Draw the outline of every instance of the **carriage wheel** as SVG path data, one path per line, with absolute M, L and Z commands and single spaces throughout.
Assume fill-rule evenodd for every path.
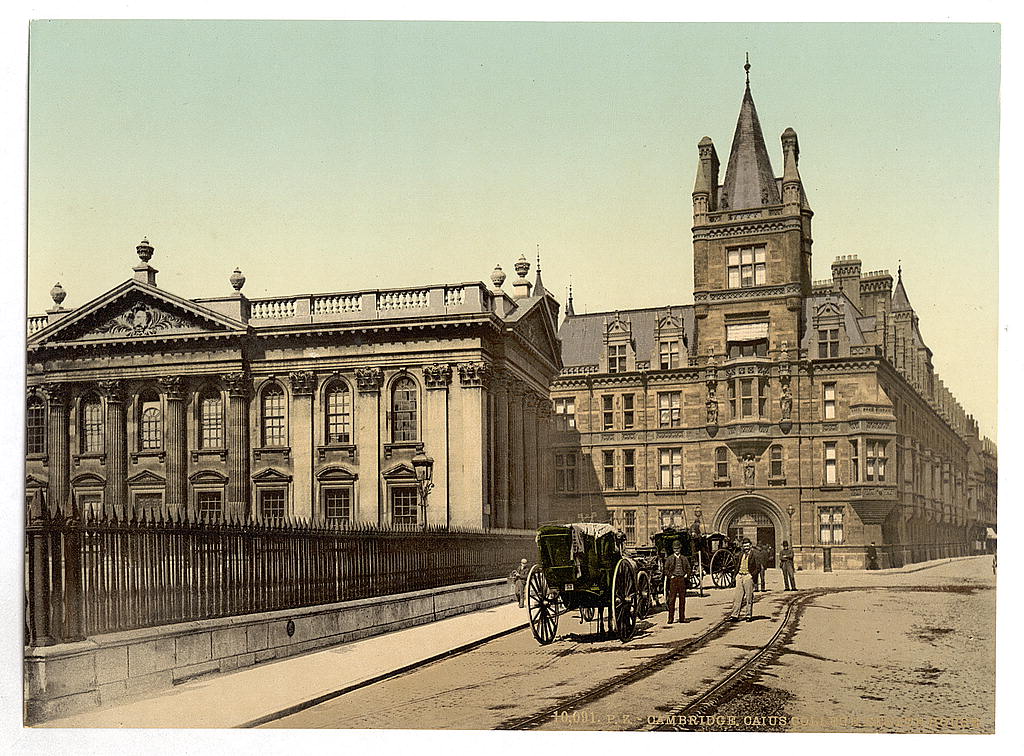
M 714 585 L 719 588 L 731 587 L 735 584 L 733 570 L 735 563 L 735 555 L 727 550 L 723 549 L 718 551 L 713 555 L 710 566 Z
M 580 607 L 580 614 L 582 621 L 586 622 L 590 622 L 594 620 L 595 614 L 595 609 L 592 607 Z
M 651 581 L 650 577 L 646 571 L 640 571 L 637 575 L 637 591 L 638 595 L 637 608 L 637 619 L 645 619 L 649 614 L 651 610 L 653 601 L 653 595 Z
M 616 566 L 613 574 L 611 602 L 611 611 L 614 630 L 623 642 L 629 640 L 635 632 L 637 617 L 638 594 L 635 574 L 632 564 L 626 559 L 621 559 Z
M 527 600 L 530 626 L 533 634 L 537 641 L 543 645 L 549 644 L 554 640 L 557 629 L 558 615 L 558 598 L 552 597 L 544 574 L 537 564 L 530 568 L 527 583 Z

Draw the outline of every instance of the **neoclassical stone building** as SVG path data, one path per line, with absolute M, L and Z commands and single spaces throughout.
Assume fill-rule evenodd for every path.
M 530 264 L 521 257 L 511 295 L 501 289 L 505 276 L 496 268 L 491 289 L 480 282 L 249 300 L 242 292 L 245 278 L 237 269 L 230 279 L 234 292 L 221 298 L 188 300 L 158 287 L 149 242 L 140 243 L 134 277 L 78 308 L 63 308 L 65 293 L 59 283 L 51 293 L 56 305 L 43 316 L 29 317 L 27 372 L 27 505 L 68 502 L 118 515 L 163 510 L 203 517 L 307 518 L 315 521 L 423 525 L 412 460 L 420 451 L 433 458 L 433 487 L 425 514 L 428 524 L 492 528 L 532 528 L 545 519 L 551 455 L 548 449 L 549 383 L 562 367 L 556 328 L 559 305 L 543 286 L 538 268 L 534 284 L 527 280 Z
M 935 374 L 900 272 L 895 281 L 888 271 L 862 272 L 860 260 L 848 254 L 834 260 L 830 281 L 811 281 L 812 211 L 798 170 L 799 142 L 792 128 L 781 133 L 783 176 L 775 177 L 747 80 L 723 182 L 713 140 L 702 138 L 693 197 L 694 304 L 577 315 L 570 295 L 561 331 L 564 368 L 553 386 L 555 510 L 567 517 L 595 511 L 621 526 L 632 543 L 644 544 L 663 525 L 689 526 L 699 519 L 703 528 L 748 537 L 779 549 L 784 538 L 794 544 L 802 568 L 863 568 L 870 545 L 875 543 L 880 566 L 973 552 L 995 524 L 995 448 Z

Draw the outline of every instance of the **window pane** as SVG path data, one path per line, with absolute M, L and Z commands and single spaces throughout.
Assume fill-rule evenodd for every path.
M 203 396 L 201 400 L 200 411 L 200 448 L 224 448 L 222 400 L 219 393 L 215 394 L 211 393 Z
M 410 378 L 401 378 L 395 383 L 392 394 L 392 440 L 396 442 L 413 441 L 417 440 L 417 392 L 415 383 Z
M 418 521 L 418 509 L 417 490 L 412 487 L 392 488 L 392 523 L 398 525 L 416 525 Z
M 262 404 L 263 446 L 284 446 L 286 442 L 284 390 L 279 386 L 271 385 L 265 389 L 262 395 Z
M 82 406 L 82 416 L 81 429 L 82 433 L 81 448 L 82 453 L 97 453 L 102 451 L 103 445 L 103 433 L 102 406 L 98 397 L 93 396 L 85 400 Z
M 199 491 L 196 495 L 196 504 L 197 514 L 200 519 L 219 519 L 222 514 L 222 500 L 220 491 Z
M 728 269 L 728 288 L 740 288 L 740 275 L 738 266 Z
M 142 400 L 141 407 L 140 438 L 140 448 L 145 450 L 162 448 L 162 422 L 160 402 L 156 399 Z
M 327 522 L 335 525 L 346 524 L 350 523 L 351 507 L 351 488 L 329 488 L 324 490 L 323 496 L 324 502 L 324 515 Z
M 43 454 L 46 450 L 46 419 L 44 402 L 39 397 L 34 397 L 28 402 L 26 420 L 26 449 L 28 454 Z
M 351 396 L 347 386 L 340 384 L 334 384 L 328 391 L 326 397 L 326 421 L 327 443 L 349 443 L 351 439 Z
M 259 497 L 261 518 L 265 521 L 278 521 L 283 519 L 285 515 L 285 489 L 272 489 L 260 491 Z
M 728 251 L 728 265 L 733 266 L 739 265 L 740 261 L 740 254 L 739 250 L 733 249 Z

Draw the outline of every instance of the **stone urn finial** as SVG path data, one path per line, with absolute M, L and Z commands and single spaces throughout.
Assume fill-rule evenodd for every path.
M 136 248 L 138 256 L 143 263 L 148 263 L 152 257 L 154 252 L 154 248 L 150 244 L 147 239 L 144 238 Z
M 523 253 L 514 265 L 514 269 L 520 278 L 525 278 L 528 273 L 531 265 Z
M 503 271 L 500 265 L 496 265 L 490 277 L 495 289 L 500 290 L 503 284 L 506 279 L 506 275 Z
M 67 293 L 58 281 L 50 290 L 50 295 L 55 304 L 55 306 L 59 308 L 67 295 Z
M 230 282 L 235 291 L 240 292 L 245 283 L 246 279 L 244 275 L 239 268 L 236 267 L 229 279 Z

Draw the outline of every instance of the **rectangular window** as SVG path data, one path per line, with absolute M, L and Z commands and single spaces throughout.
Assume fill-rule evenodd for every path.
M 727 251 L 727 262 L 728 288 L 744 288 L 765 285 L 766 281 L 766 251 L 764 246 L 755 246 L 731 249 Z
M 833 485 L 837 483 L 837 475 L 836 442 L 824 442 L 824 483 Z
M 282 390 L 266 390 L 263 396 L 263 446 L 284 446 L 286 442 L 285 411 L 285 397 Z
M 140 513 L 144 511 L 147 512 L 158 512 L 161 508 L 163 504 L 163 494 L 158 492 L 139 492 L 134 494 L 133 500 L 136 511 Z
M 222 403 L 219 395 L 208 395 L 201 398 L 200 415 L 200 446 L 204 449 L 224 448 Z
M 886 451 L 886 442 L 878 440 L 868 440 L 866 443 L 866 480 L 872 481 L 885 482 Z
M 663 449 L 659 450 L 660 458 L 659 471 L 660 475 L 659 480 L 661 489 L 680 489 L 683 487 L 682 474 L 682 458 L 681 449 Z
M 81 451 L 85 453 L 100 452 L 103 448 L 103 417 L 102 406 L 98 399 L 86 402 L 82 407 L 83 419 L 81 424 L 82 430 Z
M 210 520 L 216 520 L 221 518 L 222 514 L 222 496 L 220 491 L 198 491 L 196 494 L 196 512 L 199 519 Z
M 857 440 L 850 440 L 851 454 L 851 475 L 850 480 L 853 482 L 859 482 L 860 478 L 860 472 L 859 467 L 860 463 L 859 456 L 859 445 Z
M 608 373 L 622 373 L 626 372 L 626 344 L 619 345 L 610 345 L 608 348 Z
M 44 404 L 41 400 L 30 401 L 27 406 L 26 443 L 26 450 L 28 454 L 46 454 L 46 412 Z
M 622 396 L 623 416 L 623 428 L 627 430 L 635 427 L 634 394 L 627 394 Z
M 84 514 L 90 511 L 99 514 L 102 510 L 102 493 L 98 492 L 79 492 L 76 497 L 79 510 Z
M 577 457 L 575 453 L 557 453 L 555 456 L 555 471 L 556 491 L 562 493 L 575 492 L 577 489 L 576 481 L 577 467 Z
M 623 450 L 623 486 L 627 489 L 633 489 L 636 487 L 635 478 L 635 450 L 631 449 Z
M 761 357 L 767 356 L 767 339 L 759 339 L 750 341 L 730 341 L 728 344 L 728 355 L 729 359 L 754 356 Z
M 819 358 L 835 357 L 839 355 L 839 329 L 818 329 L 818 354 Z
M 351 521 L 351 507 L 352 489 L 339 487 L 340 488 L 326 488 L 323 492 L 323 508 L 325 521 L 329 524 L 336 525 L 345 525 Z
M 783 477 L 783 464 L 782 447 L 778 445 L 773 445 L 770 450 L 770 462 L 769 473 L 770 477 L 777 478 Z
M 823 419 L 834 419 L 836 416 L 836 383 L 825 383 L 823 386 Z
M 636 545 L 636 512 L 632 510 L 624 510 L 623 515 L 624 532 L 626 539 L 626 545 Z
M 658 394 L 659 410 L 659 426 L 663 428 L 670 427 L 681 427 L 681 392 L 665 392 Z
M 602 450 L 602 459 L 603 485 L 606 490 L 614 488 L 614 450 Z
M 819 520 L 820 526 L 819 539 L 822 544 L 841 544 L 844 542 L 843 525 L 843 507 L 821 507 L 819 510 Z
M 392 520 L 393 525 L 416 525 L 418 521 L 418 493 L 416 487 L 406 486 L 391 488 Z
M 286 493 L 284 489 L 268 489 L 259 491 L 260 514 L 261 518 L 264 522 L 278 522 L 284 519 L 285 515 L 285 505 Z
M 716 449 L 716 478 L 719 480 L 723 480 L 728 479 L 729 475 L 728 462 L 728 453 L 726 447 L 722 446 Z
M 345 444 L 350 443 L 351 435 L 351 393 L 345 388 L 335 386 L 326 393 L 326 406 L 327 444 Z
M 739 382 L 740 417 L 749 417 L 753 416 L 754 398 L 754 378 L 741 378 Z
M 602 395 L 602 424 L 603 430 L 611 430 L 614 426 L 614 412 L 613 408 L 614 404 L 614 397 L 610 395 Z
M 575 417 L 575 401 L 573 397 L 567 398 L 558 398 L 554 399 L 554 409 L 556 430 L 561 431 L 568 431 L 576 428 Z
M 664 370 L 669 369 L 674 369 L 679 367 L 679 341 L 674 340 L 670 341 L 664 341 L 660 342 L 659 347 L 660 369 Z
M 674 509 L 670 510 L 659 510 L 659 515 L 660 525 L 662 529 L 670 527 L 681 527 L 684 525 L 683 510 L 679 509 Z

